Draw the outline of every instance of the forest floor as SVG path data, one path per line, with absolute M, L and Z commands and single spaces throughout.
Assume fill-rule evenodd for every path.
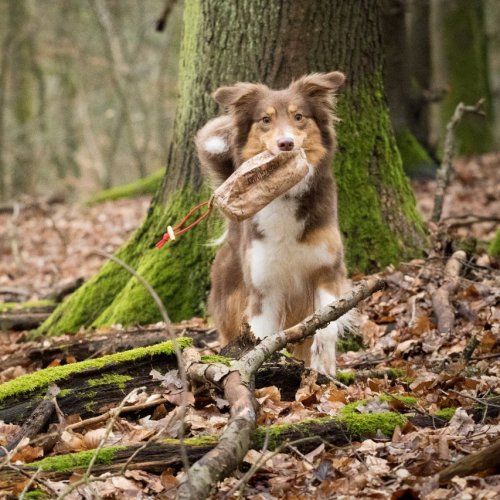
M 493 219 L 500 214 L 500 154 L 456 161 L 456 174 L 447 194 L 443 216 L 449 226 L 444 248 L 430 257 L 387 268 L 380 275 L 389 282 L 387 288 L 376 293 L 360 305 L 363 349 L 338 354 L 338 370 L 355 374 L 355 381 L 343 376 L 344 384 L 319 383 L 314 373 L 306 373 L 294 398 L 283 399 L 277 386 L 258 388 L 259 425 L 292 424 L 308 419 L 339 415 L 351 403 L 359 402 L 352 410 L 361 414 L 399 412 L 405 418 L 386 435 L 379 431 L 339 448 L 324 440 L 302 453 L 300 445 L 285 444 L 273 451 L 260 448 L 249 450 L 240 469 L 220 484 L 213 498 L 286 499 L 326 498 L 461 499 L 491 499 L 500 497 L 500 474 L 484 466 L 479 474 L 456 477 L 441 485 L 437 474 L 448 465 L 489 445 L 500 437 L 499 403 L 500 387 L 500 262 L 486 255 L 487 242 L 492 240 L 499 222 L 476 222 L 481 218 Z M 94 207 L 37 204 L 11 213 L 0 213 L 0 302 L 35 301 L 46 296 L 55 286 L 79 277 L 90 278 L 103 262 L 93 251 L 98 248 L 111 252 L 124 243 L 146 214 L 148 198 L 105 203 Z M 115 418 L 111 434 L 104 436 L 109 419 L 81 425 L 76 432 L 65 427 L 82 419 L 77 413 L 52 425 L 58 437 L 41 445 L 32 442 L 19 451 L 8 463 L 0 462 L 0 497 L 18 496 L 29 482 L 29 476 L 10 481 L 1 472 L 48 456 L 95 449 L 105 437 L 105 446 L 143 444 L 163 425 L 166 437 L 179 437 L 177 373 L 169 372 L 155 391 L 162 404 Z M 65 494 L 65 498 L 172 498 L 183 473 L 171 467 L 161 472 L 131 467 L 121 475 L 107 476 Z M 71 343 L 71 338 L 29 340 L 24 332 L 4 331 L 0 333 L 0 383 L 49 366 L 63 366 L 83 359 L 59 353 L 40 363 L 26 354 L 59 341 Z M 453 250 L 466 246 L 468 256 L 451 303 L 456 316 L 454 328 L 448 334 L 438 333 L 432 298 L 449 277 L 443 269 Z M 185 421 L 187 436 L 219 435 L 229 417 L 228 408 L 218 396 L 197 401 L 192 394 Z M 435 181 L 415 181 L 413 185 L 419 207 L 427 220 L 432 209 Z M 41 486 L 35 480 L 30 487 L 61 494 L 69 487 L 66 479 L 45 479 Z M 418 427 L 408 417 L 440 414 L 445 426 Z M 15 424 L 0 422 L 0 446 L 5 446 L 21 427 Z M 177 327 L 178 331 L 210 331 L 204 320 L 195 318 Z M 206 342 L 202 354 L 212 354 L 218 350 L 217 341 Z M 151 401 L 152 396 L 146 389 L 130 405 Z M 241 479 L 257 463 L 252 476 Z M 110 333 L 108 328 L 93 335 Z M 73 473 L 71 482 L 82 477 Z

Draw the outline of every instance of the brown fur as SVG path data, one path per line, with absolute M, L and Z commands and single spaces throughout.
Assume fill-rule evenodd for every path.
M 334 100 L 332 94 L 344 81 L 343 74 L 334 72 L 326 74 L 311 74 L 293 82 L 285 90 L 272 90 L 261 84 L 239 83 L 231 87 L 221 87 L 214 94 L 215 99 L 230 112 L 210 122 L 197 135 L 198 152 L 202 166 L 217 183 L 223 182 L 242 162 L 266 150 L 277 154 L 279 138 L 285 135 L 293 137 L 294 148 L 303 148 L 314 170 L 314 174 L 307 189 L 294 195 L 295 218 L 303 223 L 303 231 L 296 240 L 297 248 L 325 248 L 331 258 L 328 265 L 319 265 L 311 269 L 298 289 L 283 290 L 284 301 L 281 315 L 283 327 L 292 326 L 314 310 L 314 294 L 320 288 L 338 297 L 348 286 L 343 258 L 343 250 L 337 219 L 335 186 L 331 172 L 331 164 L 336 142 L 333 127 Z M 252 284 L 249 253 L 253 241 L 266 241 L 266 236 L 251 218 L 241 223 L 229 222 L 227 240 L 217 254 L 212 270 L 212 288 L 209 300 L 209 310 L 221 335 L 223 345 L 237 336 L 243 319 L 248 320 L 244 315 L 257 316 L 262 313 L 265 294 Z M 221 154 L 210 153 L 204 149 L 205 141 L 214 134 L 225 139 L 230 146 L 228 151 Z M 311 356 L 312 338 L 294 349 L 297 356 L 309 363 Z M 291 274 L 298 269 L 290 269 Z

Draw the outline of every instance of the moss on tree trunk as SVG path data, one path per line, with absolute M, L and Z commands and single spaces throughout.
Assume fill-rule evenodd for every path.
M 292 78 L 309 72 L 339 70 L 347 72 L 349 84 L 345 93 L 339 97 L 339 152 L 335 165 L 339 186 L 340 221 L 347 248 L 346 253 L 351 270 L 367 271 L 418 254 L 424 242 L 423 228 L 416 211 L 414 199 L 402 169 L 391 126 L 382 83 L 381 19 L 378 4 L 367 0 L 356 2 L 317 0 L 309 2 L 265 1 L 186 0 L 185 9 L 185 30 L 180 62 L 178 108 L 165 176 L 143 225 L 117 254 L 142 274 L 160 294 L 173 320 L 202 314 L 209 286 L 209 268 L 216 249 L 206 244 L 222 232 L 221 218 L 214 217 L 160 250 L 154 249 L 154 244 L 166 230 L 167 225 L 178 222 L 191 207 L 209 197 L 209 189 L 203 184 L 193 144 L 194 133 L 217 111 L 210 94 L 221 84 L 242 80 L 261 81 L 273 87 L 287 86 Z M 114 323 L 130 324 L 157 321 L 160 317 L 155 306 L 143 288 L 125 272 L 108 262 L 99 273 L 56 310 L 52 317 L 39 329 L 39 333 L 54 334 L 73 331 L 82 326 L 99 326 Z

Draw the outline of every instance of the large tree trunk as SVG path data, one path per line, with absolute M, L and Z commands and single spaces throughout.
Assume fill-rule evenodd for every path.
M 221 233 L 221 220 L 215 216 L 161 250 L 154 249 L 154 244 L 170 224 L 176 223 L 194 205 L 208 198 L 210 193 L 201 176 L 193 139 L 197 130 L 218 111 L 210 95 L 220 84 L 242 80 L 263 82 L 273 87 L 287 86 L 292 78 L 314 71 L 342 70 L 348 74 L 348 89 L 339 97 L 338 114 L 343 121 L 338 125 L 339 147 L 335 168 L 338 183 L 340 222 L 347 249 L 346 256 L 351 270 L 370 270 L 418 254 L 424 242 L 423 228 L 415 208 L 414 198 L 403 171 L 393 135 L 382 82 L 381 14 L 379 4 L 370 0 L 355 2 L 321 0 L 298 2 L 258 0 L 233 2 L 222 0 L 187 0 L 185 8 L 185 30 L 180 64 L 178 108 L 165 178 L 152 204 L 145 222 L 118 254 L 148 279 L 162 297 L 173 320 L 204 313 L 204 304 L 209 286 L 209 269 L 215 250 L 206 244 Z M 144 288 L 113 263 L 107 263 L 99 273 L 58 309 L 38 331 L 53 334 L 77 329 L 82 326 L 156 321 L 160 317 Z
M 459 154 L 474 154 L 488 152 L 493 149 L 493 132 L 492 128 L 493 112 L 491 102 L 491 92 L 488 78 L 487 49 L 483 2 L 467 0 L 433 0 L 431 9 L 432 25 L 432 40 L 434 87 L 448 89 L 445 98 L 433 106 L 433 138 L 437 143 L 442 144 L 446 126 L 459 102 L 470 105 L 474 104 L 481 98 L 485 98 L 486 118 L 470 114 L 456 130 Z

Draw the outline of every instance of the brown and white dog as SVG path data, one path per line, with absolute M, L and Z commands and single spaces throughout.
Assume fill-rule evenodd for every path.
M 208 122 L 199 132 L 196 139 L 198 153 L 202 166 L 216 184 L 222 183 L 241 163 L 266 150 L 275 153 L 303 148 L 309 164 L 309 172 L 304 179 L 285 194 L 276 199 L 251 218 L 240 223 L 230 221 L 223 245 L 216 257 L 212 270 L 212 287 L 209 299 L 209 309 L 224 345 L 239 335 L 242 318 L 248 322 L 254 335 L 261 339 L 300 321 L 315 309 L 333 301 L 349 287 L 343 256 L 343 247 L 338 226 L 336 192 L 331 166 L 336 144 L 333 126 L 335 94 L 346 78 L 339 72 L 309 74 L 293 82 L 287 89 L 273 91 L 263 84 L 242 83 L 217 89 L 214 99 L 228 110 L 227 114 Z M 348 318 L 332 323 L 294 349 L 294 355 L 319 372 L 333 376 L 335 372 L 335 346 L 338 333 L 346 326 Z

